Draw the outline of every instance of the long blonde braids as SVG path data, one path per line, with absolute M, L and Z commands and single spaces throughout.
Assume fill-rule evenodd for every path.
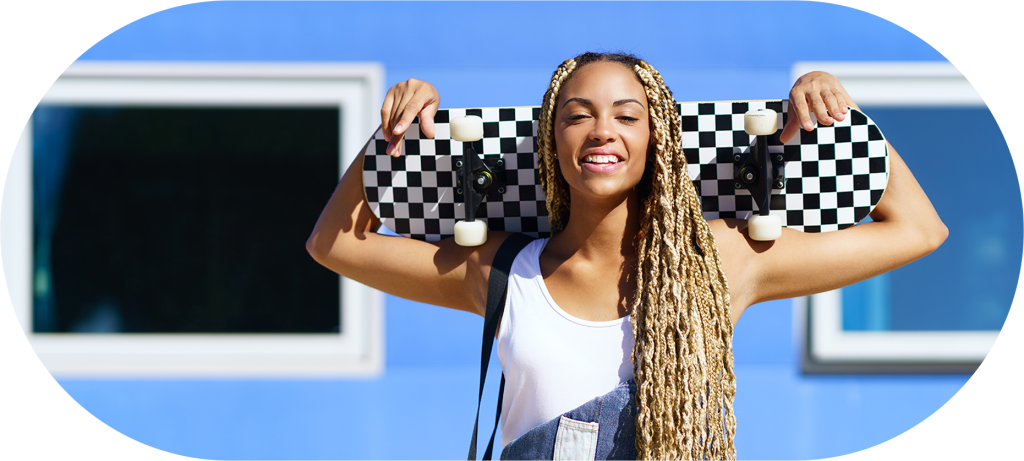
M 636 447 L 639 459 L 735 459 L 735 416 L 733 410 L 735 386 L 729 294 L 718 251 L 708 224 L 703 218 L 699 198 L 688 177 L 686 160 L 682 150 L 682 130 L 673 95 L 655 68 L 631 55 L 586 53 L 566 61 L 555 71 L 543 102 L 538 130 L 538 151 L 541 181 L 546 194 L 551 232 L 563 230 L 570 216 L 569 190 L 555 158 L 553 123 L 558 94 L 575 70 L 595 61 L 618 62 L 634 70 L 647 95 L 653 136 L 654 163 L 637 186 L 644 204 L 637 239 L 637 284 L 631 313 L 635 343 L 632 357 L 637 393 Z

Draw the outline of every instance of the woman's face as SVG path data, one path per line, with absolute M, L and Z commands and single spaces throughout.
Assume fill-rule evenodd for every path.
M 561 171 L 569 186 L 571 194 L 578 194 L 597 199 L 618 199 L 630 193 L 643 176 L 651 136 L 648 103 L 645 92 L 633 71 L 622 64 L 610 62 L 595 62 L 576 70 L 560 92 L 554 116 L 555 145 Z

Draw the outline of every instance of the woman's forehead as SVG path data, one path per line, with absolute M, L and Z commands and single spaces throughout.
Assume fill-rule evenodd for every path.
M 560 102 L 572 97 L 583 97 L 587 99 L 604 97 L 616 100 L 626 97 L 638 99 L 646 105 L 646 93 L 634 71 L 625 65 L 620 63 L 603 61 L 589 64 L 575 71 L 564 85 L 559 97 Z

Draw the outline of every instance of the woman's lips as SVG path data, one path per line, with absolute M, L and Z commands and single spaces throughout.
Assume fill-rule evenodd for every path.
M 621 168 L 624 164 L 621 160 L 613 163 L 582 163 L 582 169 L 593 173 L 608 174 L 616 171 Z

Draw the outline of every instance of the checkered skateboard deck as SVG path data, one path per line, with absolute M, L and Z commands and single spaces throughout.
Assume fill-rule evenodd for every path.
M 734 157 L 747 155 L 755 137 L 744 132 L 744 113 L 765 107 L 779 112 L 779 132 L 769 137 L 769 152 L 784 155 L 785 187 L 772 190 L 770 214 L 780 217 L 783 226 L 806 232 L 824 232 L 847 228 L 864 219 L 877 204 L 887 184 L 889 166 L 885 138 L 869 118 L 853 108 L 844 121 L 800 133 L 784 145 L 777 140 L 786 119 L 787 100 L 731 102 L 678 103 L 682 120 L 684 152 L 688 161 L 690 177 L 701 196 L 705 219 L 732 218 L 746 219 L 757 210 L 749 190 L 736 188 Z M 484 122 L 484 138 L 474 146 L 486 161 L 502 160 L 505 173 L 503 191 L 489 193 L 475 216 L 486 221 L 488 229 L 520 232 L 536 237 L 549 236 L 544 196 L 536 166 L 536 139 L 539 107 L 516 107 L 512 108 L 442 109 L 435 115 L 435 139 L 428 139 L 418 130 L 418 120 L 408 129 L 400 158 L 385 155 L 386 143 L 379 129 L 368 144 L 363 165 L 364 188 L 369 205 L 385 226 L 401 235 L 431 242 L 453 236 L 455 223 L 466 218 L 461 195 L 456 193 L 456 161 L 462 157 L 464 143 L 450 139 L 449 120 L 467 115 L 481 116 Z

